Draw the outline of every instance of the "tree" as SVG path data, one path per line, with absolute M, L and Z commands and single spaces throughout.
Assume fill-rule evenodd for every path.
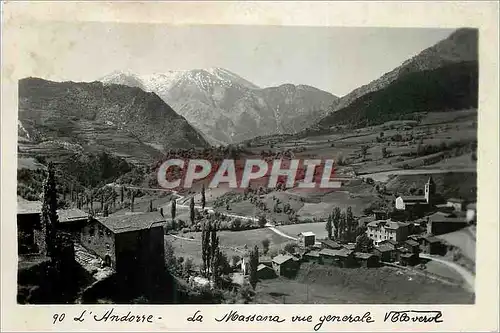
M 265 255 L 269 251 L 270 241 L 268 238 L 266 238 L 262 240 L 263 252 Z
M 172 220 L 173 222 L 176 216 L 176 200 L 173 198 L 171 201 L 171 212 Z
M 120 201 L 122 205 L 124 201 L 124 193 L 125 189 L 124 186 L 121 186 L 120 191 Z
M 149 202 L 149 207 L 148 211 L 151 212 L 153 211 L 153 202 L 151 199 Z
M 359 235 L 356 238 L 356 251 L 368 253 L 372 251 L 374 247 L 373 240 L 369 238 L 366 232 L 361 231 Z
M 133 212 L 134 212 L 134 207 L 135 195 L 135 191 L 132 190 L 130 195 L 131 195 L 130 211 Z
M 194 224 L 195 218 L 195 208 L 194 197 L 191 197 L 190 202 L 190 220 L 192 225 Z
M 264 215 L 261 215 L 258 220 L 258 223 L 259 227 L 264 227 L 266 225 L 267 221 Z
M 333 212 L 332 220 L 335 230 L 334 228 L 335 235 L 335 239 L 340 239 L 340 234 L 341 236 L 340 229 L 341 211 L 339 207 L 336 207 Z
M 330 214 L 327 219 L 327 221 L 325 227 L 326 230 L 328 234 L 328 239 L 331 239 L 332 237 L 332 218 L 333 218 L 332 214 Z
M 339 240 L 344 241 L 346 240 L 346 216 L 345 212 L 341 212 L 340 215 L 338 227 L 339 227 L 338 234 L 338 236 Z
M 368 150 L 369 147 L 365 145 L 364 144 L 361 148 L 361 153 L 363 157 L 363 159 L 365 159 L 367 154 Z
M 385 158 L 389 157 L 390 153 L 387 149 L 386 147 L 382 147 L 382 154 L 383 158 Z
M 202 185 L 201 196 L 201 200 L 202 210 L 206 209 L 205 208 L 206 202 L 205 191 L 205 187 L 203 183 Z
M 347 241 L 351 241 L 355 240 L 355 231 L 357 226 L 356 223 L 352 210 L 351 206 L 349 206 L 346 211 L 345 217 L 346 221 L 347 235 Z
M 54 166 L 52 162 L 50 162 L 47 169 L 47 176 L 43 183 L 42 198 L 41 223 L 45 238 L 45 244 L 46 248 L 41 250 L 49 255 L 54 262 L 56 258 L 56 250 L 57 246 L 56 241 L 58 223 L 57 206 L 57 197 Z
M 256 245 L 250 255 L 249 267 L 250 271 L 249 277 L 249 281 L 253 289 L 255 289 L 258 280 L 257 275 L 257 269 L 259 261 L 259 253 L 257 245 Z

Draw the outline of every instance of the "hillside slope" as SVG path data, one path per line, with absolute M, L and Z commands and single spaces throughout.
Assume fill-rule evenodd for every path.
M 107 150 L 117 155 L 138 159 L 149 160 L 165 149 L 173 147 L 178 148 L 205 147 L 209 145 L 198 132 L 190 126 L 188 122 L 174 111 L 154 93 L 147 93 L 139 88 L 111 84 L 106 86 L 99 82 L 86 83 L 64 82 L 53 82 L 36 78 L 27 78 L 19 81 L 19 126 L 24 143 L 28 147 L 59 144 L 69 149 L 90 151 Z

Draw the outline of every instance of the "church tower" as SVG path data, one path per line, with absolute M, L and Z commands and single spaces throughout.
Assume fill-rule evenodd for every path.
M 432 176 L 430 176 L 426 184 L 425 185 L 425 197 L 427 204 L 431 204 L 432 201 L 434 197 L 436 190 L 436 186 L 432 178 Z

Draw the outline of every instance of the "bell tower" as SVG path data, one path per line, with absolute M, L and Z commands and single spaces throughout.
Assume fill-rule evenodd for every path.
M 431 204 L 432 201 L 435 194 L 436 188 L 436 186 L 432 178 L 432 176 L 430 176 L 426 184 L 425 185 L 425 197 L 427 204 Z

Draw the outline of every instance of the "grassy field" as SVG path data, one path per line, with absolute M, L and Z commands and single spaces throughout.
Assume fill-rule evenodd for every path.
M 474 296 L 460 288 L 446 285 L 411 273 L 401 272 L 396 269 L 386 267 L 367 269 L 360 268 L 356 269 L 345 269 L 322 265 L 312 264 L 302 264 L 299 274 L 295 279 L 280 278 L 258 282 L 256 289 L 256 297 L 253 303 L 273 303 L 278 304 L 282 303 L 295 304 L 313 303 L 334 304 L 375 304 L 379 303 L 388 304 L 469 304 L 474 303 Z

